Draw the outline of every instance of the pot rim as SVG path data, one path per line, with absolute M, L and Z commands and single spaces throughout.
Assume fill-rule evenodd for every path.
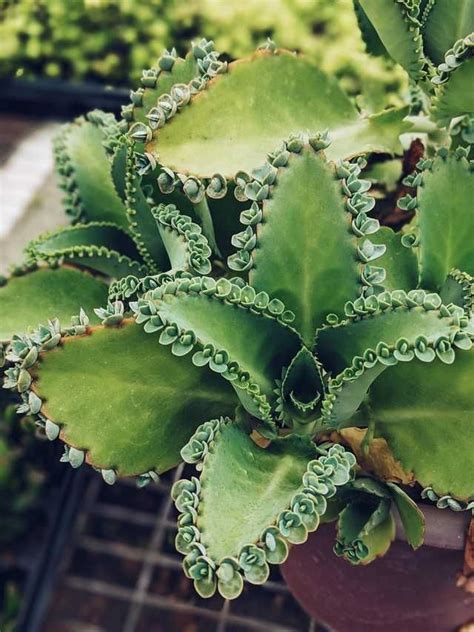
M 466 537 L 469 524 L 471 517 L 470 512 L 465 511 L 455 512 L 449 509 L 440 509 L 434 506 L 421 502 L 418 506 L 423 513 L 425 518 L 425 535 L 423 545 L 442 549 L 461 550 L 465 548 Z M 407 542 L 407 539 L 398 512 L 395 513 L 396 531 L 396 539 Z

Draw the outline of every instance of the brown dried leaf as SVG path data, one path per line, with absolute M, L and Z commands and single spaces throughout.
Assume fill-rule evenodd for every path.
M 459 573 L 456 583 L 457 587 L 462 588 L 468 593 L 474 594 L 474 518 L 471 519 L 469 528 L 467 533 L 464 556 L 464 566 L 463 571 Z M 462 627 L 458 632 L 474 632 L 474 623 L 469 623 Z
M 385 439 L 381 438 L 374 438 L 371 440 L 367 450 L 363 450 L 363 442 L 367 429 L 348 428 L 342 430 L 337 433 L 345 444 L 349 446 L 354 452 L 357 458 L 359 465 L 367 472 L 375 474 L 380 479 L 394 482 L 406 485 L 414 484 L 415 481 L 413 473 L 405 471 L 400 464 L 394 457 Z
M 262 436 L 258 431 L 254 429 L 251 433 L 250 436 L 254 443 L 260 447 L 265 449 L 266 448 L 270 445 L 271 442 L 272 441 Z
M 474 518 L 471 519 L 466 540 L 465 552 L 464 563 L 464 575 L 474 575 Z

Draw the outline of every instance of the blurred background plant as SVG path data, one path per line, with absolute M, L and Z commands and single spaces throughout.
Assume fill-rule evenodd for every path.
M 23 561 L 17 559 L 25 555 L 23 538 L 34 524 L 37 528 L 36 534 L 40 534 L 40 524 L 45 520 L 43 503 L 47 489 L 47 472 L 51 451 L 47 445 L 45 450 L 38 450 L 34 423 L 29 418 L 23 418 L 19 424 L 15 404 L 0 390 L 0 514 L 1 518 L 0 541 L 0 631 L 7 632 L 15 630 L 14 623 L 21 605 L 21 586 L 24 580 Z
M 115 86 L 134 85 L 145 67 L 166 48 L 175 46 L 180 54 L 188 49 L 191 40 L 204 36 L 215 41 L 216 48 L 233 58 L 247 54 L 268 38 L 274 39 L 279 46 L 305 53 L 324 70 L 340 79 L 344 89 L 352 95 L 364 94 L 361 106 L 371 110 L 399 102 L 400 94 L 406 87 L 403 71 L 386 59 L 366 57 L 351 0 L 164 0 L 72 0 L 9 0 L 0 3 L 0 72 L 2 76 L 39 77 L 98 81 Z
M 19 424 L 15 404 L 6 404 L 3 408 L 0 429 L 0 512 L 2 524 L 0 531 L 0 551 L 25 532 L 34 517 L 32 513 L 38 505 L 45 479 L 44 462 L 44 456 L 36 443 L 34 422 L 25 417 Z

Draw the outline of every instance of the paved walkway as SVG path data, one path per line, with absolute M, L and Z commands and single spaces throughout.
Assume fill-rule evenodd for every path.
M 56 187 L 52 149 L 52 140 L 59 126 L 55 123 L 42 123 L 22 117 L 3 114 L 0 118 L 0 273 L 5 273 L 11 264 L 21 261 L 22 251 L 26 244 L 40 232 L 51 229 L 66 222 L 61 206 L 61 194 Z

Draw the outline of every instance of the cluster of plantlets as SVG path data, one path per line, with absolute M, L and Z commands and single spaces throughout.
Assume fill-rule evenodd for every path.
M 65 442 L 64 460 L 76 467 L 89 462 L 110 485 L 120 476 L 136 476 L 141 487 L 182 461 L 196 466 L 196 475 L 176 482 L 172 494 L 179 513 L 176 547 L 184 556 L 184 571 L 204 598 L 218 590 L 226 599 L 239 596 L 245 580 L 258 584 L 268 579 L 269 565 L 285 561 L 290 545 L 303 543 L 322 521 L 337 520 L 336 553 L 352 563 L 368 563 L 386 552 L 394 538 L 396 512 L 413 549 L 423 543 L 424 515 L 414 500 L 434 502 L 441 508 L 470 511 L 473 507 L 473 325 L 474 217 L 469 210 L 474 190 L 468 133 L 456 134 L 457 122 L 470 124 L 474 103 L 455 98 L 448 86 L 462 84 L 467 60 L 451 68 L 448 83 L 436 95 L 437 111 L 444 94 L 450 104 L 448 130 L 436 127 L 422 110 L 434 111 L 428 96 L 410 105 L 370 115 L 361 113 L 336 84 L 305 59 L 268 45 L 250 57 L 228 65 L 209 42 L 202 39 L 183 60 L 168 51 L 144 75 L 120 121 L 96 111 L 65 127 L 56 145 L 58 168 L 73 226 L 39 237 L 26 249 L 25 266 L 0 291 L 6 386 L 21 396 L 20 412 L 33 415 L 48 437 Z M 416 214 L 400 234 L 378 224 L 367 168 L 386 164 L 387 155 L 401 158 L 407 137 L 423 137 L 426 153 L 402 184 L 413 192 L 400 198 L 400 207 Z M 416 9 L 406 2 L 383 0 L 412 38 Z M 362 446 L 350 438 L 354 428 L 364 431 Z M 370 2 L 359 0 L 369 28 Z M 20 333 L 44 318 L 50 321 L 27 333 Z M 428 81 L 418 62 L 416 79 Z M 415 47 L 422 47 L 421 35 L 414 33 Z M 363 468 L 366 455 L 371 456 L 371 468 Z M 427 2 L 423 14 L 438 6 Z

